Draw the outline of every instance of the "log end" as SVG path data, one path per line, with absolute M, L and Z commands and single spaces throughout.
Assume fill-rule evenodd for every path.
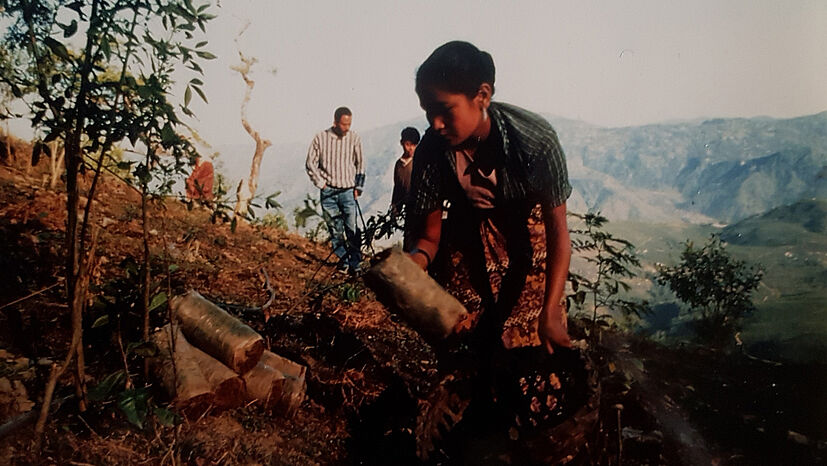
M 255 367 L 259 362 L 265 350 L 265 346 L 263 338 L 259 337 L 257 339 L 253 340 L 247 345 L 239 349 L 239 351 L 234 357 L 233 363 L 235 372 L 243 375 Z
M 241 377 L 234 377 L 226 380 L 214 388 L 215 402 L 216 405 L 223 408 L 234 408 L 242 405 L 246 397 L 246 389 L 244 381 Z

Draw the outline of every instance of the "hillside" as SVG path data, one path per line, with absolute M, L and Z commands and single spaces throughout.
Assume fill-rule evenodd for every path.
M 687 240 L 699 246 L 712 234 L 720 234 L 733 257 L 764 269 L 765 273 L 760 286 L 753 296 L 757 311 L 746 319 L 741 337 L 747 347 L 764 357 L 827 361 L 827 307 L 827 237 L 824 233 L 824 223 L 827 219 L 827 200 L 815 199 L 778 207 L 764 214 L 753 216 L 723 228 L 706 225 L 694 225 L 682 223 L 654 223 L 625 221 L 609 223 L 608 228 L 612 233 L 633 243 L 643 268 L 642 273 L 630 282 L 633 286 L 630 296 L 640 299 L 646 299 L 655 304 L 657 312 L 649 318 L 648 330 L 685 337 L 685 315 L 680 314 L 674 297 L 668 290 L 654 283 L 655 264 L 676 264 Z
M 158 286 L 175 294 L 193 288 L 245 320 L 266 338 L 270 349 L 308 366 L 308 398 L 292 419 L 275 418 L 252 407 L 209 414 L 167 426 L 150 414 L 143 429 L 130 425 L 112 400 L 95 404 L 81 415 L 70 401 L 54 413 L 40 459 L 29 447 L 30 428 L 19 428 L 12 436 L 0 438 L 0 453 L 13 464 L 69 462 L 93 464 L 163 463 L 172 460 L 193 464 L 275 464 L 412 463 L 415 410 L 443 388 L 442 366 L 431 346 L 375 300 L 358 279 L 341 279 L 322 263 L 327 248 L 278 229 L 242 225 L 233 233 L 228 224 L 212 224 L 206 209 L 189 210 L 173 200 L 150 215 L 153 270 Z M 806 409 L 825 382 L 811 377 L 821 369 L 794 365 L 774 367 L 703 349 L 670 349 L 615 331 L 607 331 L 590 352 L 600 375 L 602 390 L 600 414 L 604 427 L 595 433 L 597 449 L 590 453 L 592 461 L 605 462 L 617 456 L 617 404 L 623 405 L 622 428 L 624 464 L 660 464 L 709 463 L 729 458 L 791 460 L 808 464 L 821 458 L 819 439 L 827 438 L 822 411 Z M 62 238 L 64 194 L 40 187 L 41 174 L 0 166 L 0 233 L 3 312 L 0 316 L 0 379 L 14 382 L 17 410 L 31 409 L 38 401 L 50 361 L 60 358 L 65 350 L 69 325 L 60 290 Z M 93 387 L 122 366 L 113 326 L 90 326 L 107 312 L 121 312 L 121 336 L 126 343 L 138 341 L 137 285 L 134 270 L 140 259 L 140 225 L 137 193 L 117 179 L 105 178 L 94 213 L 102 229 L 92 292 L 96 298 L 87 315 L 86 345 L 89 382 Z M 275 292 L 274 306 L 263 313 L 255 308 L 266 300 L 260 267 L 266 269 Z M 462 450 L 464 427 L 447 439 L 445 462 Z M 131 354 L 128 359 L 138 387 L 142 386 L 139 355 Z M 741 408 L 737 400 L 767 398 L 773 401 Z M 163 305 L 152 314 L 153 326 L 161 325 L 166 317 Z M 167 403 L 150 385 L 150 402 L 163 408 Z M 59 397 L 71 393 L 71 376 L 60 382 Z M 573 336 L 585 338 L 578 321 L 571 321 Z M 496 442 L 485 445 L 479 452 L 496 451 Z M 810 391 L 797 390 L 806 381 Z

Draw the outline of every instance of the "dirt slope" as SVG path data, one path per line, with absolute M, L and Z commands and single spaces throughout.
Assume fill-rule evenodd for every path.
M 241 224 L 234 233 L 228 224 L 213 223 L 206 208 L 190 210 L 176 200 L 153 205 L 149 219 L 154 292 L 180 293 L 193 288 L 246 321 L 264 336 L 270 349 L 309 367 L 308 396 L 293 419 L 274 418 L 251 407 L 209 414 L 196 419 L 179 418 L 173 427 L 164 425 L 158 415 L 149 414 L 142 429 L 128 423 L 117 405 L 117 394 L 80 415 L 70 399 L 52 415 L 41 456 L 31 450 L 30 427 L 22 427 L 0 441 L 0 458 L 10 463 L 141 464 L 324 464 L 414 462 L 414 422 L 423 400 L 436 392 L 444 379 L 433 347 L 376 302 L 359 279 L 335 275 L 325 247 L 278 229 Z M 761 442 L 783 448 L 804 463 L 824 457 L 813 427 L 802 437 L 754 433 L 763 411 L 752 412 L 750 420 L 731 426 L 738 432 L 751 432 L 750 444 L 722 436 L 713 427 L 732 400 L 751 395 L 749 391 L 701 398 L 686 386 L 705 387 L 704 377 L 716 384 L 720 377 L 703 369 L 720 362 L 720 355 L 695 359 L 691 370 L 680 371 L 688 352 L 671 352 L 611 331 L 592 351 L 603 389 L 600 429 L 592 440 L 588 456 L 578 458 L 595 464 L 617 464 L 619 432 L 624 441 L 623 464 L 751 464 L 756 458 L 750 449 Z M 43 188 L 41 167 L 28 172 L 0 164 L 0 322 L 0 423 L 30 409 L 39 401 L 50 362 L 63 358 L 69 335 L 68 315 L 62 294 L 62 244 L 66 194 Z M 93 272 L 93 296 L 86 317 L 85 347 L 91 386 L 123 367 L 116 339 L 118 320 L 124 344 L 140 341 L 137 269 L 141 255 L 140 196 L 116 178 L 105 177 L 92 216 L 101 229 L 98 265 Z M 131 354 L 128 361 L 136 386 L 144 386 L 139 356 Z M 275 293 L 274 304 L 264 312 L 255 309 L 267 300 L 263 268 Z M 59 398 L 72 393 L 72 378 L 67 374 L 58 391 Z M 152 313 L 153 326 L 161 326 L 166 318 L 164 305 Z M 154 405 L 163 407 L 165 401 L 150 387 L 148 392 Z M 442 455 L 440 463 L 462 464 L 463 458 Z M 120 316 L 94 328 L 93 324 L 104 316 Z M 750 377 L 765 369 L 758 367 L 744 377 Z M 619 419 L 616 406 L 624 406 Z

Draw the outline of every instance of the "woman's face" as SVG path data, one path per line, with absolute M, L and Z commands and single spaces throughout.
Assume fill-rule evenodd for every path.
M 484 89 L 490 86 L 483 84 L 479 92 L 471 99 L 465 94 L 445 91 L 438 89 L 430 89 L 420 96 L 420 103 L 432 128 L 447 140 L 451 146 L 457 146 L 473 136 L 485 136 L 487 132 L 487 117 L 485 113 L 490 102 L 490 94 Z

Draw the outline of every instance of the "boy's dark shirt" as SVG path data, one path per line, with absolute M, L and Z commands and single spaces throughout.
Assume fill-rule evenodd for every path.
M 401 158 L 396 161 L 394 168 L 394 183 L 391 204 L 398 212 L 407 201 L 408 195 L 410 193 L 411 181 L 411 177 L 413 165 L 413 160 L 408 160 L 407 163 Z

